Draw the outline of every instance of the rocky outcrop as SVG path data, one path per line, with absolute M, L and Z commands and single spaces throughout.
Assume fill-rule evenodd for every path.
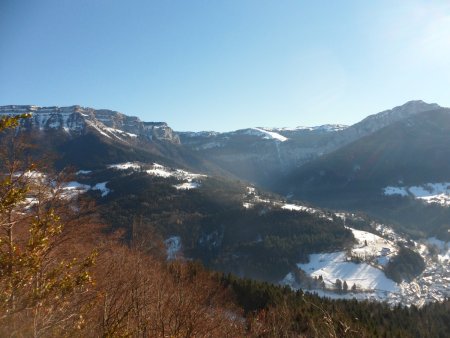
M 22 128 L 33 130 L 60 130 L 70 134 L 77 135 L 87 133 L 89 130 L 100 134 L 105 137 L 117 140 L 128 141 L 140 137 L 150 140 L 161 140 L 176 144 L 180 143 L 179 137 L 165 122 L 143 122 L 138 117 L 132 116 L 128 116 L 119 112 L 110 110 L 98 110 L 79 106 L 61 107 L 41 107 L 29 105 L 0 106 L 0 115 L 13 115 L 27 113 L 32 115 L 30 119 L 22 121 Z

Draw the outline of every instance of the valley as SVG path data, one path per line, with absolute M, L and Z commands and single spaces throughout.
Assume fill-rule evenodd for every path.
M 443 0 L 349 1 L 182 1 L 26 1 L 0 0 L 0 285 L 0 338 L 50 337 L 120 338 L 450 338 L 450 34 L 450 2 Z
M 176 132 L 163 122 L 144 122 L 117 112 L 75 106 L 66 108 L 25 106 L 0 106 L 0 114 L 7 117 L 30 112 L 33 117 L 20 123 L 19 132 L 34 142 L 40 140 L 28 155 L 53 158 L 49 163 L 52 168 L 69 168 L 67 179 L 61 186 L 61 196 L 69 202 L 81 196 L 95 201 L 99 215 L 107 226 L 107 232 L 121 232 L 124 243 L 158 243 L 165 248 L 165 261 L 198 261 L 210 270 L 270 283 L 329 299 L 337 299 L 381 302 L 393 307 L 400 305 L 419 308 L 435 302 L 443 302 L 450 297 L 450 255 L 447 218 L 449 212 L 448 165 L 444 160 L 447 150 L 442 145 L 450 128 L 450 110 L 416 101 L 370 117 L 353 126 L 331 125 L 309 128 L 255 128 L 226 133 L 206 132 Z M 26 174 L 33 179 L 46 179 L 46 173 L 35 171 Z M 31 193 L 27 198 L 30 208 L 37 204 Z M 429 139 L 424 147 L 422 135 Z

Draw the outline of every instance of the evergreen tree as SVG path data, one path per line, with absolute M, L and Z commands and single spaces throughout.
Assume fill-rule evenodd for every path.
M 336 279 L 335 285 L 337 290 L 337 291 L 341 292 L 342 290 L 342 281 L 340 279 Z

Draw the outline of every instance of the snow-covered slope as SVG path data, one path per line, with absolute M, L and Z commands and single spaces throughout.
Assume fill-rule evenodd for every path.
M 322 276 L 326 286 L 331 287 L 335 284 L 336 279 L 348 282 L 349 288 L 354 285 L 359 292 L 365 291 L 369 293 L 382 291 L 385 292 L 397 292 L 399 289 L 395 282 L 385 276 L 382 267 L 388 262 L 389 258 L 397 253 L 398 249 L 396 244 L 375 234 L 360 230 L 350 228 L 356 240 L 355 245 L 346 252 L 322 253 L 310 255 L 309 263 L 297 265 L 309 274 L 314 277 Z
M 426 203 L 431 203 L 438 204 L 444 206 L 450 206 L 450 182 L 444 182 L 442 183 L 428 183 L 418 186 L 412 186 L 408 187 L 402 186 L 388 186 L 383 189 L 384 195 L 390 196 L 394 195 L 405 196 L 403 197 L 409 196 L 422 201 Z
M 317 277 L 322 276 L 326 286 L 330 288 L 334 287 L 336 280 L 346 281 L 350 288 L 355 284 L 357 290 L 370 293 L 379 291 L 392 292 L 400 291 L 398 285 L 393 281 L 386 277 L 383 271 L 365 262 L 359 263 L 350 262 L 345 252 L 336 252 L 334 253 L 323 253 L 310 255 L 310 259 L 309 263 L 303 264 L 298 264 L 299 267 L 313 277 Z
M 289 140 L 287 138 L 283 136 L 278 133 L 271 131 L 266 130 L 262 128 L 254 128 L 252 129 L 260 133 L 261 133 L 264 139 L 272 139 L 282 142 Z
M 357 244 L 351 249 L 350 254 L 351 257 L 360 259 L 364 261 L 369 261 L 373 264 L 383 266 L 387 264 L 389 257 L 394 256 L 398 252 L 398 248 L 396 244 L 388 239 L 384 238 L 372 233 L 351 228 L 347 228 L 352 231 L 353 235 L 357 241 Z

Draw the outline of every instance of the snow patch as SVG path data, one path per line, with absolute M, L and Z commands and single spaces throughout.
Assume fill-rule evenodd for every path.
M 383 189 L 385 195 L 389 196 L 392 195 L 408 196 L 408 192 L 407 192 L 406 188 L 402 187 L 395 187 L 389 186 Z
M 25 205 L 25 210 L 29 210 L 30 209 L 34 206 L 39 203 L 39 200 L 35 197 L 26 197 L 24 202 L 23 205 Z
M 76 172 L 76 175 L 86 175 L 92 173 L 92 171 L 90 170 L 80 170 Z
M 282 142 L 284 142 L 288 140 L 289 139 L 275 132 L 270 131 L 260 128 L 254 128 L 252 129 L 258 131 L 263 134 L 265 139 L 273 139 Z
M 101 192 L 101 196 L 104 197 L 112 191 L 106 187 L 107 182 L 97 183 L 92 187 L 89 185 L 80 183 L 75 181 L 70 181 L 72 182 L 64 183 L 61 187 L 61 197 L 65 199 L 70 199 L 75 198 L 79 195 L 85 193 L 90 190 L 98 190 Z
M 136 138 L 138 136 L 135 134 L 126 132 L 122 130 L 108 127 L 105 127 L 104 129 L 111 133 L 116 134 L 120 134 L 122 136 L 127 136 L 132 138 Z
M 292 204 L 282 204 L 281 207 L 282 209 L 294 211 L 298 211 L 311 213 L 315 213 L 319 210 L 313 208 L 300 205 Z
M 179 184 L 173 186 L 179 190 L 189 190 L 194 189 L 200 187 L 200 179 L 208 176 L 205 175 L 192 173 L 184 170 L 178 169 L 172 169 L 156 163 L 154 163 L 152 169 L 146 170 L 146 173 L 150 175 L 157 176 L 165 178 L 173 177 L 180 181 L 185 181 Z
M 76 197 L 80 194 L 84 193 L 90 190 L 91 186 L 74 181 L 73 181 L 66 183 L 62 186 L 62 190 L 61 197 L 65 199 L 71 199 Z
M 174 176 L 173 173 L 169 172 L 165 167 L 155 164 L 153 168 L 154 169 L 146 170 L 146 173 L 153 176 L 157 176 L 166 178 Z
M 325 218 L 329 218 L 329 216 L 319 210 L 314 208 L 296 204 L 290 203 L 286 203 L 279 200 L 265 199 L 258 195 L 256 190 L 254 187 L 248 186 L 246 195 L 244 197 L 243 207 L 248 209 L 253 208 L 255 204 L 262 203 L 286 210 L 302 212 L 306 212 L 311 214 L 315 214 L 321 217 Z
M 109 182 L 101 182 L 103 183 L 98 183 L 93 186 L 92 189 L 93 190 L 99 190 L 101 193 L 101 197 L 104 197 L 108 195 L 111 191 L 110 189 L 106 187 L 106 184 Z
M 199 183 L 195 182 L 186 182 L 173 186 L 178 190 L 188 190 L 197 188 L 201 185 Z
M 88 120 L 86 120 L 86 123 L 90 126 L 96 130 L 101 134 L 106 137 L 111 139 L 111 136 L 110 136 L 106 133 L 94 123 Z
M 120 170 L 127 170 L 129 169 L 138 170 L 142 167 L 139 164 L 131 162 L 125 162 L 127 163 L 123 163 L 108 165 L 107 167 L 111 169 Z
M 18 177 L 22 176 L 29 179 L 36 180 L 41 180 L 46 178 L 46 176 L 45 174 L 38 171 L 27 171 L 25 172 L 15 172 L 13 175 L 13 177 Z

